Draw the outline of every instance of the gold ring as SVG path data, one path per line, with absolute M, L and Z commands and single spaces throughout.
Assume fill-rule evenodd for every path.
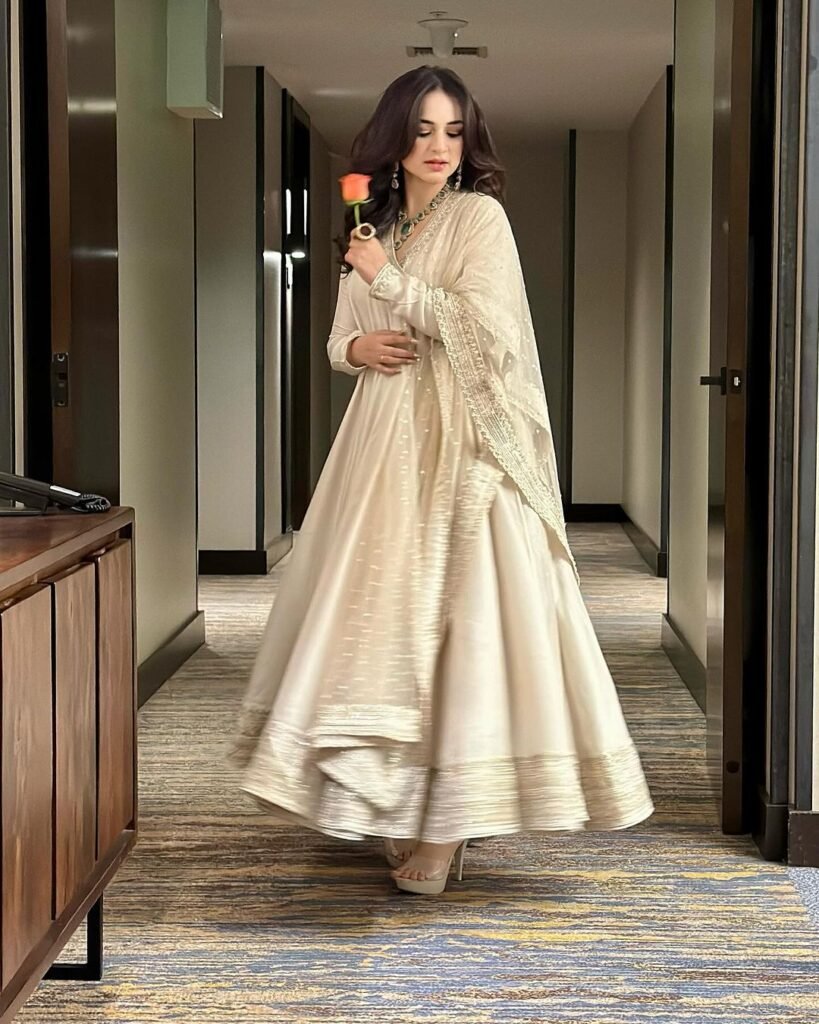
M 374 238 L 377 233 L 375 226 L 368 222 L 363 223 L 353 228 L 352 235 L 362 241 L 368 241 Z

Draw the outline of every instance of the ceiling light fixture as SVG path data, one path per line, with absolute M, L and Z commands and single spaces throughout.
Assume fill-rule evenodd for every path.
M 418 24 L 429 31 L 432 42 L 432 51 L 435 57 L 452 57 L 455 49 L 455 42 L 460 30 L 469 23 L 463 19 L 445 18 L 446 11 L 431 11 L 432 18 L 421 20 Z

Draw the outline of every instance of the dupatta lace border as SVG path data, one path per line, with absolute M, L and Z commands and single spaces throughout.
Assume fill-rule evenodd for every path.
M 562 545 L 579 583 L 579 572 L 568 541 L 562 511 L 551 487 L 539 477 L 536 469 L 527 459 L 517 435 L 497 380 L 487 366 L 473 324 L 472 315 L 460 298 L 436 287 L 433 291 L 433 305 L 443 344 L 479 433 L 502 468 L 516 484 L 528 503 L 543 521 L 551 527 Z

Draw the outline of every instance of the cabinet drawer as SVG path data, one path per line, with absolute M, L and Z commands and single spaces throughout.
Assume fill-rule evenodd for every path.
M 0 766 L 2 793 L 2 985 L 8 984 L 33 948 L 47 935 L 52 919 L 52 612 L 51 591 L 45 586 L 27 592 L 0 613 L 0 682 L 2 709 L 0 732 Z
M 96 695 L 96 585 L 94 566 L 85 564 L 48 581 L 52 588 L 54 625 L 55 799 L 55 918 L 61 914 L 93 872 L 96 856 L 97 756 Z

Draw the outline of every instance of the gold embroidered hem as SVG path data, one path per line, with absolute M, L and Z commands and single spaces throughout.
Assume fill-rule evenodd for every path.
M 631 744 L 619 750 L 581 761 L 571 755 L 542 755 L 537 757 L 479 762 L 441 770 L 416 767 L 407 771 L 402 781 L 403 796 L 400 804 L 386 810 L 376 802 L 382 793 L 374 776 L 368 786 L 365 773 L 356 772 L 346 780 L 332 777 L 320 752 L 309 767 L 302 762 L 298 775 L 302 781 L 293 786 L 293 775 L 285 776 L 279 756 L 259 751 L 243 781 L 243 790 L 277 817 L 338 837 L 359 840 L 374 836 L 421 839 L 431 842 L 446 842 L 461 838 L 539 831 L 615 830 L 632 827 L 654 811 L 635 748 Z M 303 781 L 313 775 L 313 785 Z

